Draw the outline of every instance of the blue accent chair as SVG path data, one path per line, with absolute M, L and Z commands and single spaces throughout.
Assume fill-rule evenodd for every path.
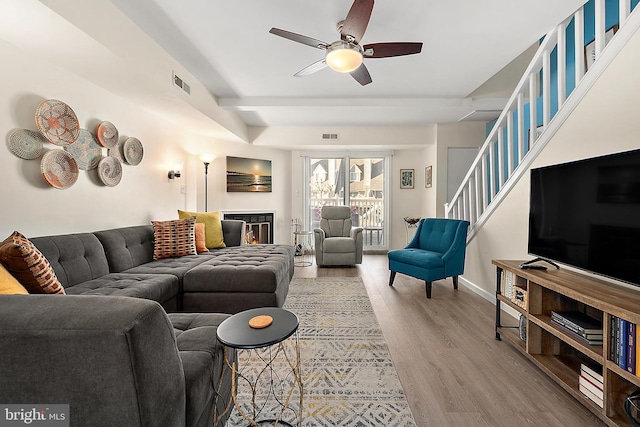
M 463 274 L 465 257 L 467 232 L 469 225 L 469 221 L 437 218 L 426 218 L 419 221 L 415 234 L 411 242 L 404 248 L 388 252 L 390 275 L 389 286 L 392 286 L 397 272 L 420 279 L 425 280 L 427 298 L 431 298 L 432 281 L 453 277 L 454 290 L 458 288 L 458 275 Z

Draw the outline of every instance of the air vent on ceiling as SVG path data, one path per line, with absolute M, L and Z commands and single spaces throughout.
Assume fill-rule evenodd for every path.
M 335 133 L 323 133 L 322 135 L 322 139 L 325 140 L 339 140 L 339 134 Z
M 184 80 L 174 73 L 173 76 L 173 83 L 178 87 L 188 94 L 190 94 L 190 87 Z

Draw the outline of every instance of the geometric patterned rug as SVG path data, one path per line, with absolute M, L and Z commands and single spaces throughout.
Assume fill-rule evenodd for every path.
M 415 423 L 362 280 L 358 278 L 294 278 L 291 283 L 286 302 L 284 307 L 297 315 L 300 321 L 298 332 L 301 361 L 301 373 L 304 393 L 302 426 L 309 427 L 350 426 L 392 426 L 415 427 Z M 247 421 L 234 410 L 226 426 L 247 425 Z M 247 352 L 241 351 L 239 356 L 242 363 L 261 365 L 258 361 L 248 360 Z M 239 389 L 238 394 L 240 401 L 252 398 L 247 392 Z M 292 418 L 292 424 L 298 425 Z

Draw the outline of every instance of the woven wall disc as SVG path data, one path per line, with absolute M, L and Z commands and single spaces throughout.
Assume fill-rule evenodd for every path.
M 63 146 L 71 144 L 76 141 L 79 131 L 79 124 L 78 119 L 74 111 L 67 104 L 58 100 L 50 99 L 41 102 L 36 109 L 35 121 L 38 129 L 46 139 L 54 145 Z
M 9 136 L 7 143 L 10 152 L 20 158 L 28 160 L 39 158 L 44 153 L 43 144 L 44 142 L 48 142 L 44 136 L 38 132 L 25 129 L 19 129 L 12 132 Z
M 41 163 L 41 173 L 48 184 L 59 189 L 66 189 L 72 186 L 77 181 L 79 173 L 78 165 L 72 155 L 60 149 L 47 151 L 42 158 Z

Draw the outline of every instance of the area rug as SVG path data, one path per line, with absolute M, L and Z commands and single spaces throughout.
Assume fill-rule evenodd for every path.
M 360 278 L 295 278 L 291 283 L 289 293 L 284 307 L 297 315 L 300 321 L 298 332 L 303 388 L 303 412 L 302 425 L 308 427 L 349 426 L 415 426 L 414 420 L 363 283 Z M 257 368 L 264 365 L 255 355 L 249 355 L 247 351 L 240 351 L 241 362 Z M 248 425 L 234 408 L 227 426 Z M 251 402 L 251 394 L 247 389 L 238 389 L 238 401 Z M 282 418 L 297 426 L 296 418 L 285 413 Z M 265 412 L 277 409 L 269 404 Z M 287 344 L 296 343 L 291 337 Z M 296 403 L 295 396 L 290 402 Z

